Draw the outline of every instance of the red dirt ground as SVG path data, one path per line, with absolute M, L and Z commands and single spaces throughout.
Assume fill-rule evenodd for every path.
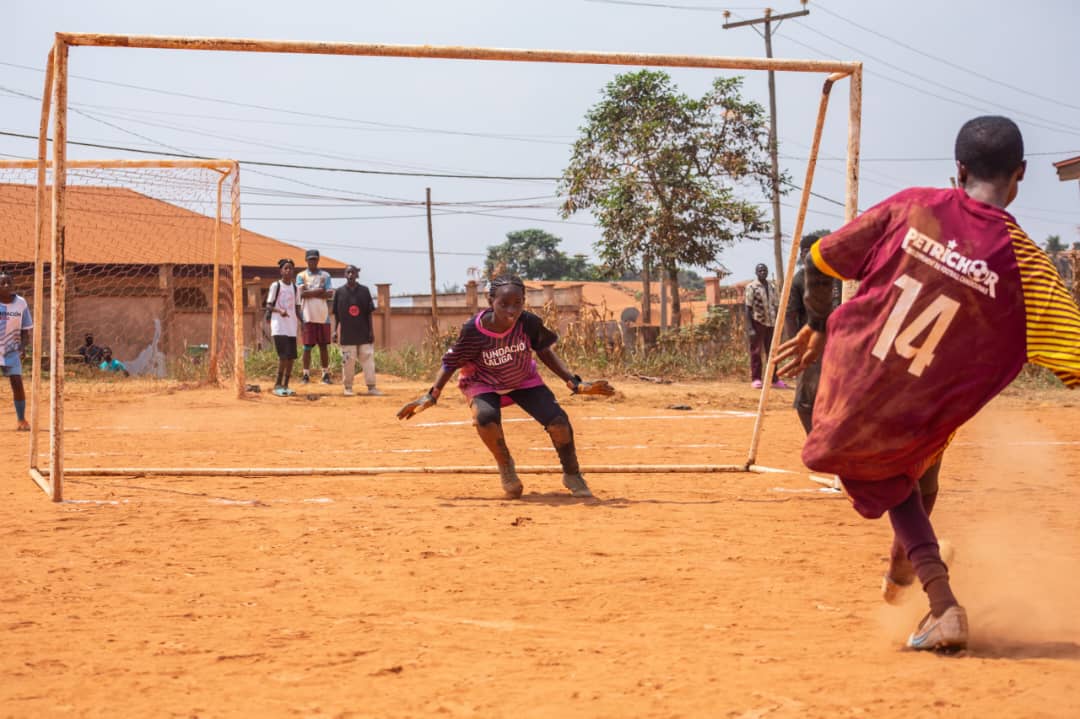
M 553 475 L 526 475 L 523 500 L 503 501 L 493 475 L 252 478 L 71 478 L 65 503 L 52 504 L 26 476 L 25 436 L 12 431 L 7 387 L 0 398 L 5 476 L 0 514 L 0 716 L 518 717 L 1061 717 L 1080 709 L 1080 395 L 1052 392 L 1000 398 L 961 432 L 946 458 L 935 524 L 957 549 L 953 584 L 971 614 L 971 650 L 954 658 L 905 652 L 901 643 L 925 609 L 920 591 L 901 609 L 884 606 L 877 592 L 890 536 L 887 521 L 862 521 L 842 498 L 817 491 L 799 462 L 801 431 L 784 392 L 773 400 L 758 461 L 789 473 L 712 475 L 591 474 L 597 500 L 573 500 Z M 424 386 L 385 378 L 386 398 L 339 397 L 340 387 L 318 387 L 319 402 L 262 395 L 241 403 L 219 389 L 173 390 L 139 383 L 75 387 L 67 412 L 68 466 L 294 466 L 487 464 L 486 454 L 469 425 L 422 426 L 469 419 L 456 395 L 405 425 L 393 413 Z M 755 393 L 736 384 L 653 385 L 624 379 L 614 400 L 567 399 L 584 464 L 742 462 L 753 420 L 720 412 L 753 410 Z M 544 432 L 530 421 L 505 425 L 519 464 L 555 463 Z

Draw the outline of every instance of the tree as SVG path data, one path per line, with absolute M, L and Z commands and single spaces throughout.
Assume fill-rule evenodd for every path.
M 1059 235 L 1049 235 L 1044 244 L 1044 249 L 1052 258 L 1062 251 L 1067 249 L 1064 243 L 1063 244 Z
M 485 272 L 489 277 L 498 272 L 508 272 L 530 280 L 592 280 L 596 274 L 584 255 L 570 256 L 558 249 L 561 238 L 539 229 L 527 229 L 507 233 L 507 241 L 501 244 L 488 247 L 485 263 Z
M 756 184 L 764 194 L 769 189 L 771 170 L 768 153 L 768 121 L 762 106 L 740 99 L 741 78 L 718 78 L 704 96 L 697 100 L 677 91 L 669 76 L 661 71 L 644 70 L 621 75 L 606 86 L 601 101 L 589 111 L 559 185 L 564 218 L 580 210 L 590 210 L 602 227 L 602 238 L 596 245 L 604 270 L 614 274 L 641 268 L 647 299 L 653 266 L 666 273 L 673 289 L 673 317 L 680 317 L 678 265 L 706 266 L 715 264 L 722 249 L 740 238 L 759 238 L 768 227 L 762 210 L 753 202 L 736 196 L 735 185 Z M 646 300 L 642 311 L 648 321 L 650 307 Z

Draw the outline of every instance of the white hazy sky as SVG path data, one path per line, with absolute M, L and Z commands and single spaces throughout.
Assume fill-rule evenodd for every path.
M 71 140 L 248 160 L 363 169 L 540 177 L 560 175 L 577 128 L 607 81 L 631 68 L 426 60 L 72 48 L 70 103 L 84 113 L 70 117 Z M 910 185 L 945 186 L 954 171 L 951 155 L 955 132 L 963 121 L 978 114 L 1006 114 L 1017 121 L 1025 135 L 1030 169 L 1012 211 L 1036 242 L 1056 233 L 1068 242 L 1080 241 L 1080 195 L 1076 182 L 1059 183 L 1051 162 L 1080 154 L 1080 91 L 1075 50 L 1080 4 L 1066 0 L 1018 3 L 990 0 L 884 2 L 825 0 L 809 3 L 810 16 L 782 23 L 773 42 L 776 57 L 862 60 L 865 64 L 861 208 Z M 21 94 L 40 95 L 45 59 L 55 31 L 618 51 L 762 57 L 763 39 L 752 29 L 721 30 L 724 7 L 738 18 L 756 17 L 768 3 L 755 0 L 636 0 L 637 4 L 576 0 L 401 0 L 376 2 L 335 0 L 190 0 L 165 3 L 142 0 L 0 0 L 0 132 L 37 135 L 39 104 Z M 361 266 L 363 283 L 392 282 L 394 293 L 424 291 L 428 285 L 424 208 L 399 204 L 422 201 L 428 186 L 439 205 L 434 221 L 439 286 L 465 282 L 468 268 L 482 264 L 486 246 L 502 242 L 509 231 L 537 226 L 562 237 L 565 252 L 590 254 L 599 231 L 585 212 L 561 222 L 556 212 L 555 182 L 547 180 L 478 180 L 381 176 L 251 167 L 243 169 L 244 226 Z M 778 74 L 781 163 L 801 185 L 822 78 L 815 74 Z M 842 203 L 847 83 L 835 88 L 814 190 Z M 719 258 L 740 278 L 750 278 L 755 263 L 773 256 L 768 242 L 744 242 Z M 814 198 L 806 229 L 832 228 L 841 223 L 842 206 Z M 699 95 L 714 77 L 706 70 L 671 71 L 683 91 Z M 32 156 L 35 141 L 0 134 L 0 156 Z M 745 95 L 767 104 L 766 74 L 746 72 Z M 781 227 L 791 233 L 798 196 L 785 197 Z M 70 157 L 102 157 L 105 151 L 72 146 Z M 799 10 L 796 0 L 776 0 L 776 13 Z

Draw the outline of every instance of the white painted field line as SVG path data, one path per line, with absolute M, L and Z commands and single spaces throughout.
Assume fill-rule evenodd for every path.
M 717 443 L 699 443 L 695 444 L 663 444 L 647 445 L 643 444 L 627 445 L 611 445 L 605 444 L 583 445 L 577 445 L 579 450 L 629 449 L 653 450 L 658 449 L 693 449 L 720 448 L 729 447 L 729 444 Z M 528 447 L 525 451 L 532 451 L 553 452 L 556 450 L 552 447 Z
M 1001 442 L 997 441 L 989 442 L 955 442 L 950 445 L 952 447 L 989 447 L 1012 446 L 1073 446 L 1080 445 L 1080 441 L 1061 441 L 1034 440 L 1030 441 L 1021 441 Z
M 751 412 L 733 411 L 722 411 L 708 414 L 652 415 L 630 416 L 613 416 L 609 417 L 599 416 L 573 417 L 575 422 L 586 421 L 622 421 L 685 420 L 725 419 L 736 418 L 753 418 L 757 415 Z M 473 425 L 473 420 L 461 420 L 457 421 L 451 421 L 418 423 L 411 426 L 417 427 L 436 427 Z M 503 418 L 502 423 L 517 422 L 533 422 L 533 418 Z

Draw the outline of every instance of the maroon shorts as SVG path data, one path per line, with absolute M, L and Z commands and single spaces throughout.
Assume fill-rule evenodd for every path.
M 302 343 L 306 349 L 319 345 L 328 345 L 331 341 L 331 327 L 329 323 L 314 323 L 304 322 L 302 329 Z
M 878 518 L 907 499 L 916 485 L 925 477 L 932 480 L 936 491 L 937 475 L 936 471 L 946 447 L 942 447 L 939 451 L 901 474 L 881 480 L 851 480 L 840 478 L 844 488 L 857 512 L 870 520 Z

